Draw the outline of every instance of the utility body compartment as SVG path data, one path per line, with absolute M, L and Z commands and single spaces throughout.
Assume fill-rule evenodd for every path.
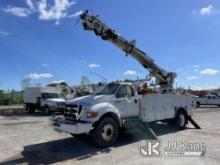
M 192 109 L 194 108 L 194 104 L 192 100 L 192 96 L 190 95 L 185 95 L 167 94 L 145 94 L 147 95 L 140 96 L 140 117 L 143 122 L 149 122 L 162 120 L 174 118 L 177 111 L 178 110 L 181 108 L 185 109 L 188 115 L 191 116 L 192 114 Z

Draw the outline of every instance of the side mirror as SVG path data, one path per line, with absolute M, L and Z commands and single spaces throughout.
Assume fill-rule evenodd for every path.
M 115 98 L 120 98 L 120 96 L 117 92 L 115 95 Z

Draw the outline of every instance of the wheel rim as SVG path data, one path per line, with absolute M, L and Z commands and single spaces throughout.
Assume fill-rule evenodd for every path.
M 185 116 L 182 114 L 180 114 L 178 118 L 178 122 L 179 126 L 183 127 L 185 123 Z
M 107 124 L 103 127 L 102 132 L 102 134 L 101 134 L 104 141 L 110 142 L 112 140 L 114 133 L 114 129 L 113 125 L 109 124 Z

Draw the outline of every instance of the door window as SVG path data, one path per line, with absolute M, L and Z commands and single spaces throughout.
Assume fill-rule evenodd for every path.
M 133 89 L 129 84 L 126 89 L 127 89 L 126 94 L 128 97 L 134 97 L 134 90 Z
M 124 98 L 126 94 L 126 86 L 124 85 L 120 87 L 116 95 L 117 98 Z

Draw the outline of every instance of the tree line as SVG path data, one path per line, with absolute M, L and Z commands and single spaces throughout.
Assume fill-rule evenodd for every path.
M 7 105 L 22 104 L 23 102 L 23 92 L 18 92 L 13 89 L 11 91 L 5 92 L 2 90 L 0 90 L 0 105 Z

